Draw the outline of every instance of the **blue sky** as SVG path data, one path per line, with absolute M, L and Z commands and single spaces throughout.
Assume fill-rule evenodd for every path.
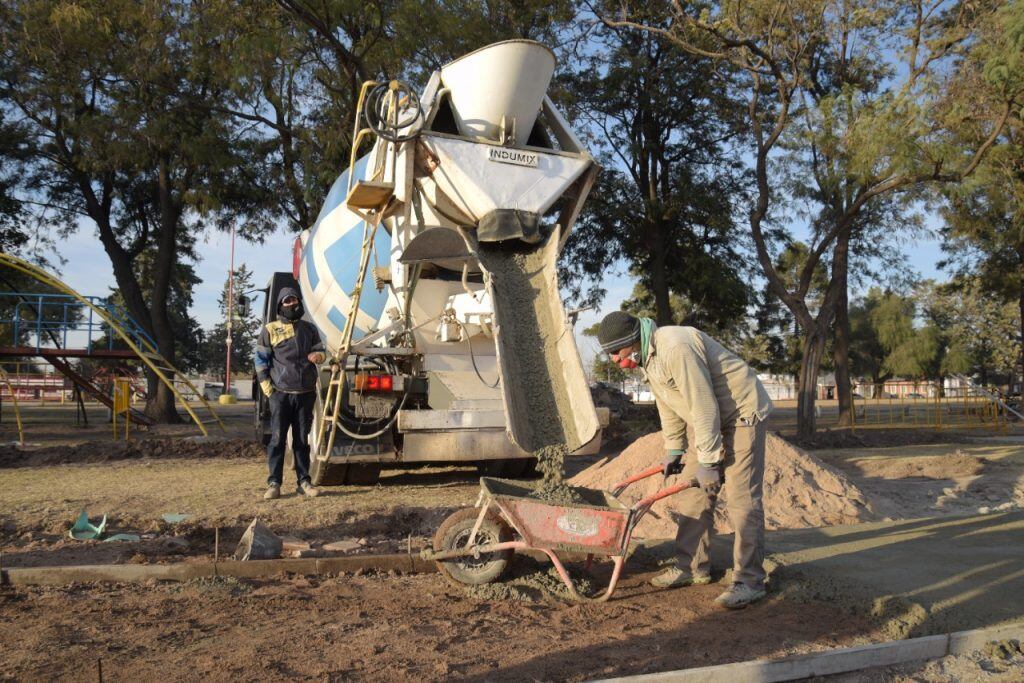
M 78 232 L 57 244 L 58 251 L 67 262 L 61 269 L 62 279 L 82 294 L 104 296 L 114 284 L 112 267 L 92 227 L 84 221 Z M 197 249 L 201 259 L 195 266 L 202 283 L 195 289 L 193 314 L 203 327 L 210 327 L 219 320 L 217 301 L 229 268 L 230 242 L 228 234 L 215 231 L 208 234 Z M 268 237 L 264 244 L 252 244 L 239 239 L 236 243 L 235 266 L 245 263 L 253 272 L 255 285 L 261 288 L 272 272 L 291 269 L 291 249 L 295 234 L 280 230 Z M 935 265 L 942 257 L 939 240 L 929 236 L 903 246 L 909 265 L 923 277 L 942 280 L 946 277 Z M 608 293 L 601 309 L 584 312 L 580 315 L 576 329 L 581 330 L 600 320 L 605 313 L 618 309 L 620 302 L 631 294 L 633 284 L 623 268 L 609 274 L 605 284 Z M 587 363 L 598 350 L 595 340 L 577 335 L 581 353 Z

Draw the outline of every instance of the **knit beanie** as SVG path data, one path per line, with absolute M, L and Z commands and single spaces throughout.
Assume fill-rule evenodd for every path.
M 603 351 L 609 354 L 615 353 L 623 348 L 639 342 L 641 334 L 640 320 L 625 311 L 615 311 L 605 316 L 598 329 L 598 339 Z

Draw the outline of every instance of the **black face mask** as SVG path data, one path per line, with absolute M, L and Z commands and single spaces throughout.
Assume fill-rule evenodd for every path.
M 295 306 L 280 306 L 280 312 L 281 316 L 290 321 L 300 320 L 303 314 L 303 309 L 301 303 Z

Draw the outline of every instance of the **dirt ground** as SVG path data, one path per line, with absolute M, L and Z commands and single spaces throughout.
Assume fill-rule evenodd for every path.
M 847 473 L 865 493 L 878 513 L 890 519 L 908 519 L 948 514 L 966 514 L 1010 511 L 1024 506 L 1024 444 L 1014 437 L 995 436 L 990 438 L 974 437 L 973 442 L 949 443 L 873 448 L 824 449 L 815 451 L 815 455 Z
M 373 575 L 133 585 L 103 585 L 0 590 L 0 640 L 17 646 L 0 648 L 0 677 L 15 679 L 81 678 L 101 661 L 107 678 L 132 680 L 175 672 L 175 677 L 218 680 L 286 678 L 574 680 L 713 664 L 863 643 L 883 637 L 872 621 L 831 603 L 770 597 L 762 606 L 737 613 L 718 611 L 711 602 L 721 584 L 663 593 L 644 584 L 654 566 L 630 563 L 619 598 L 606 605 L 573 605 L 543 594 L 528 602 L 476 598 L 434 576 Z M 136 562 L 207 561 L 213 552 L 214 529 L 220 529 L 221 553 L 230 554 L 248 523 L 257 516 L 278 533 L 318 544 L 349 540 L 350 553 L 392 552 L 423 547 L 450 511 L 473 504 L 478 491 L 478 473 L 466 467 L 387 472 L 376 487 L 332 487 L 316 500 L 296 496 L 288 479 L 282 500 L 263 502 L 265 473 L 262 450 L 251 445 L 248 406 L 225 409 L 229 432 L 219 437 L 194 439 L 195 428 L 183 424 L 139 434 L 136 444 L 114 446 L 104 426 L 74 427 L 72 410 L 38 409 L 27 433 L 28 451 L 0 444 L 0 562 L 5 567 Z M 1024 441 L 1019 436 L 866 430 L 853 436 L 829 436 L 814 453 L 850 476 L 880 513 L 892 519 L 1008 510 L 1024 506 Z M 67 539 L 67 529 L 82 508 L 95 519 L 108 514 L 108 532 L 141 533 L 142 542 L 80 542 Z M 602 456 L 622 448 L 648 428 L 640 420 L 609 443 Z M 171 525 L 160 518 L 165 513 L 187 513 L 187 521 Z M 6 410 L 0 443 L 12 440 Z M 570 475 L 596 459 L 573 459 Z
M 0 650 L 0 676 L 14 680 L 93 678 L 100 660 L 106 680 L 153 680 L 159 678 L 224 681 L 296 678 L 323 680 L 578 680 L 715 664 L 763 656 L 779 656 L 866 642 L 872 637 L 871 625 L 820 603 L 801 604 L 771 599 L 753 611 L 725 612 L 710 602 L 720 587 L 713 585 L 665 593 L 643 584 L 644 575 L 631 575 L 623 589 L 623 598 L 603 605 L 572 605 L 555 601 L 531 603 L 474 600 L 436 575 L 402 576 L 345 576 L 327 579 L 284 578 L 253 581 L 205 581 L 186 584 L 79 586 L 50 589 L 0 590 L 0 640 L 9 645 Z

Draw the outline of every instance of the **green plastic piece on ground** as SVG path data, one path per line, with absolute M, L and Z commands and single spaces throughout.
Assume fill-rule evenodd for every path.
M 167 513 L 162 515 L 162 519 L 169 524 L 176 524 L 184 521 L 190 518 L 192 516 L 189 514 L 177 513 Z
M 132 534 L 121 533 L 108 537 L 103 542 L 121 541 L 128 542 L 139 542 L 141 537 L 137 534 Z
M 87 511 L 83 509 L 74 525 L 69 531 L 69 536 L 74 539 L 79 540 L 91 540 L 98 539 L 102 534 L 106 526 L 107 518 L 106 513 L 97 527 L 90 523 Z

